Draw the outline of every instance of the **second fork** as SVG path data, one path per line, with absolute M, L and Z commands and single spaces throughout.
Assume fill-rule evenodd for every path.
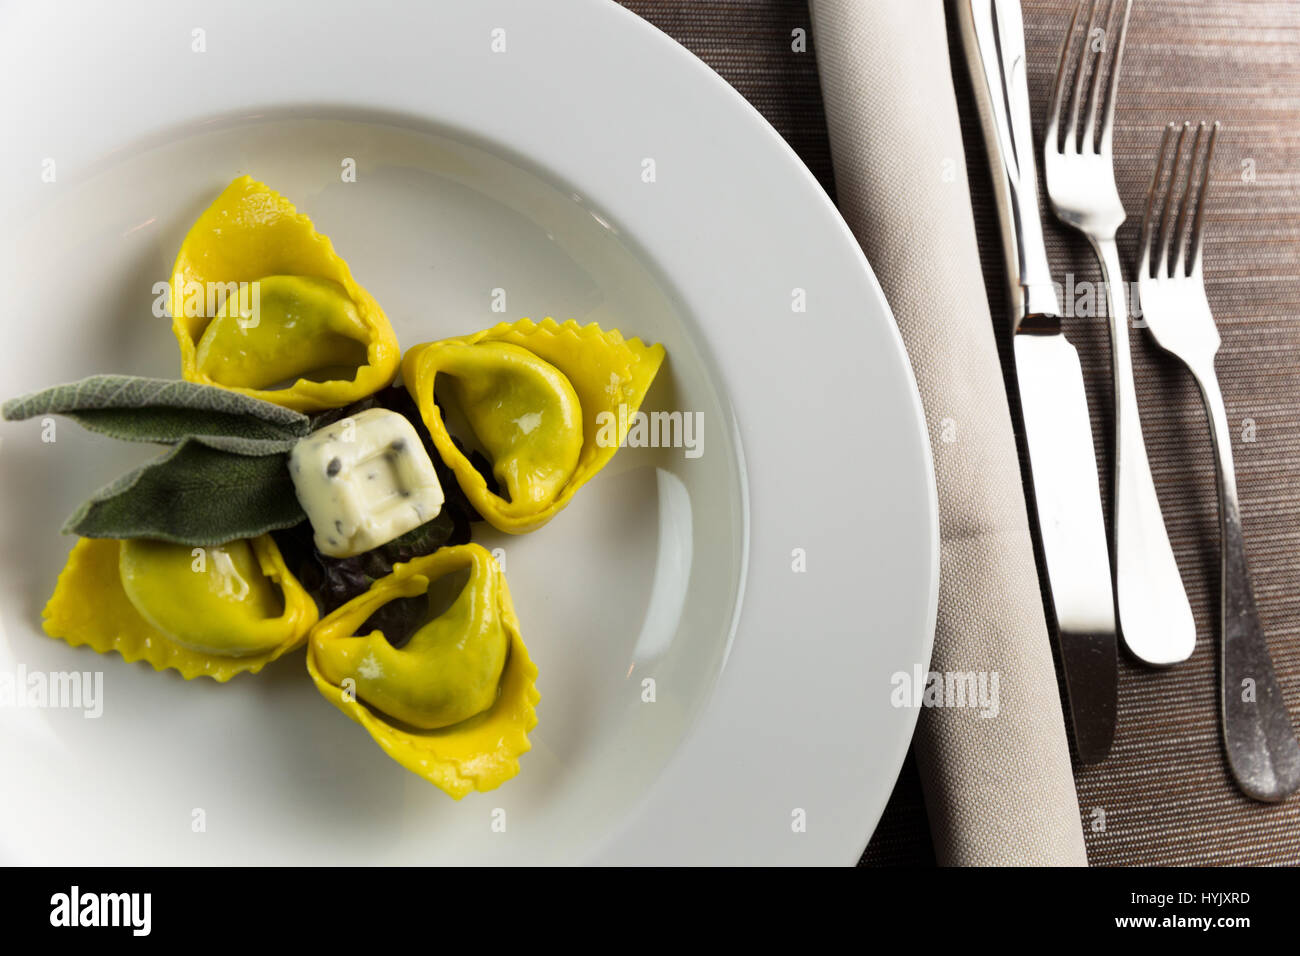
M 1300 750 L 1267 646 L 1250 579 L 1236 485 L 1231 432 L 1215 368 L 1220 339 L 1205 291 L 1203 265 L 1205 199 L 1209 188 L 1218 123 L 1209 128 L 1201 122 L 1192 143 L 1184 177 L 1182 160 L 1190 127 L 1167 126 L 1148 195 L 1141 233 L 1138 283 L 1149 330 L 1159 346 L 1183 362 L 1197 382 L 1203 398 L 1216 457 L 1221 534 L 1220 699 L 1224 744 L 1231 772 L 1243 792 L 1257 800 L 1277 803 L 1300 788 Z M 1177 142 L 1166 185 L 1161 185 L 1170 142 Z
M 1102 81 L 1106 73 L 1107 38 L 1117 5 L 1115 0 L 1105 0 L 1105 14 L 1098 18 L 1099 0 L 1078 0 L 1063 46 L 1045 133 L 1044 162 L 1048 192 L 1055 215 L 1087 236 L 1100 262 L 1107 299 L 1113 363 L 1115 414 L 1115 465 L 1113 509 L 1113 555 L 1118 623 L 1126 645 L 1134 655 L 1150 665 L 1167 666 L 1187 659 L 1194 651 L 1196 635 L 1193 616 L 1165 528 L 1145 448 L 1132 370 L 1128 328 L 1127 293 L 1114 236 L 1127 217 L 1115 184 L 1112 149 L 1115 103 L 1131 0 L 1124 0 L 1102 105 Z M 1090 63 L 1091 75 L 1084 123 L 1080 126 L 1080 106 Z M 1067 81 L 1072 87 L 1065 127 L 1061 124 Z M 1086 7 L 1082 43 L 1074 44 L 1075 29 Z

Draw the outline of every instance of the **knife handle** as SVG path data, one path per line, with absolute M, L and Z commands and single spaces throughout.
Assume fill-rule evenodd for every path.
M 1010 274 L 1013 308 L 1013 333 L 1017 331 L 1027 315 L 1060 316 L 1060 304 L 1047 259 L 1042 231 L 1022 23 L 1018 0 L 956 0 L 966 55 L 972 67 L 974 92 L 984 127 L 993 175 L 995 196 L 1003 222 L 1004 251 Z

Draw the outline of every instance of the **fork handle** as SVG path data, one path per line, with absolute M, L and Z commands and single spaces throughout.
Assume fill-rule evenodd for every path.
M 1195 648 L 1195 623 L 1165 527 L 1143 439 L 1133 374 L 1128 331 L 1127 293 L 1114 238 L 1090 238 L 1100 261 L 1107 295 L 1112 350 L 1115 410 L 1115 461 L 1113 515 L 1115 587 L 1119 626 L 1126 645 L 1135 656 L 1150 665 L 1167 666 L 1189 658 Z
M 1229 765 L 1238 785 L 1249 797 L 1266 802 L 1278 802 L 1300 787 L 1300 749 L 1276 678 L 1258 615 L 1247 563 L 1231 445 L 1231 434 L 1211 355 L 1207 368 L 1191 368 L 1201 390 L 1216 452 L 1221 530 L 1221 694 L 1223 734 Z

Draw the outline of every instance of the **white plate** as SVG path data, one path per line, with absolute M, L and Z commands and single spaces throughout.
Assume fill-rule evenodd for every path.
M 103 714 L 11 707 L 0 710 L 0 856 L 6 861 L 82 863 L 707 862 L 852 863 L 866 843 L 896 778 L 917 714 L 890 706 L 890 675 L 928 662 L 937 590 L 936 506 L 923 414 L 893 318 L 860 250 L 820 187 L 776 133 L 717 76 L 665 36 L 607 0 L 551 2 L 205 4 L 158 2 L 87 6 L 70 21 L 49 4 L 9 5 L 0 16 L 3 113 L 3 388 L 6 395 L 96 372 L 177 375 L 174 339 L 150 308 L 186 227 L 229 179 L 247 171 L 283 192 L 316 220 L 391 317 L 404 347 L 496 323 L 492 290 L 505 289 L 508 315 L 573 317 L 664 343 L 671 358 L 647 405 L 703 415 L 703 450 L 626 448 L 556 521 L 532 536 L 500 540 L 527 641 L 540 669 L 540 722 L 517 779 L 456 803 L 386 759 L 367 735 L 317 696 L 298 654 L 226 685 L 190 681 L 44 638 L 38 616 L 69 546 L 57 528 L 80 499 L 149 453 L 60 425 L 51 445 L 35 421 L 0 429 L 0 673 L 102 672 Z M 342 182 L 345 161 L 356 161 L 357 182 Z

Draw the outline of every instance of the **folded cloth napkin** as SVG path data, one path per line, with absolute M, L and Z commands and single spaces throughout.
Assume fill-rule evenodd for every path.
M 840 209 L 866 252 L 890 303 L 909 353 L 929 423 L 938 489 L 941 543 L 939 610 L 930 671 L 999 675 L 997 716 L 982 716 L 978 708 L 924 708 L 920 717 L 914 746 L 939 863 L 958 865 L 1087 865 L 1083 834 L 1056 676 L 1042 606 L 1012 425 L 994 337 L 1010 328 L 1002 317 L 991 318 L 980 266 L 949 59 L 943 5 L 935 0 L 810 0 L 814 40 L 827 114 Z

